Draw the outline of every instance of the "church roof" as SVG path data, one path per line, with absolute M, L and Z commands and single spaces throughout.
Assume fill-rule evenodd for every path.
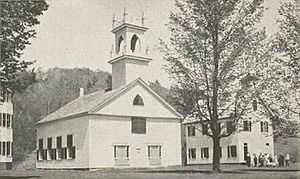
M 64 106 L 60 108 L 56 111 L 50 114 L 41 120 L 36 123 L 39 124 L 49 122 L 56 120 L 70 117 L 74 117 L 87 114 L 92 114 L 98 109 L 110 102 L 116 97 L 126 91 L 132 87 L 137 83 L 140 83 L 161 101 L 162 101 L 165 106 L 175 114 L 179 118 L 181 118 L 181 115 L 175 111 L 175 109 L 166 102 L 147 85 L 144 81 L 139 78 L 129 84 L 119 88 L 112 90 L 113 91 L 104 92 L 101 90 L 98 91 L 87 95 L 81 96 L 72 101 Z

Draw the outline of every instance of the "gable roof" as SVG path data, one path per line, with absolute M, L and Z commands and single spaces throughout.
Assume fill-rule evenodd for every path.
M 64 106 L 60 108 L 56 111 L 47 116 L 41 120 L 36 123 L 39 124 L 48 122 L 69 117 L 87 114 L 92 114 L 99 110 L 104 106 L 114 101 L 114 99 L 115 99 L 129 90 L 137 84 L 140 84 L 155 97 L 160 101 L 161 101 L 163 105 L 179 118 L 182 118 L 180 114 L 170 105 L 156 93 L 140 78 L 138 78 L 132 82 L 127 85 L 124 86 L 113 90 L 112 91 L 104 92 L 102 90 L 86 95 L 77 98 Z

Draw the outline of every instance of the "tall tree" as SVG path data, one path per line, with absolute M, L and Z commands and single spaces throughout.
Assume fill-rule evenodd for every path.
M 191 118 L 197 121 L 202 126 L 207 126 L 208 130 L 204 130 L 200 126 L 198 129 L 211 138 L 213 142 L 213 172 L 220 172 L 220 139 L 229 136 L 238 128 L 239 122 L 246 114 L 252 101 L 255 97 L 254 81 L 258 80 L 254 77 L 256 65 L 259 65 L 259 61 L 267 56 L 263 49 L 266 36 L 264 30 L 259 30 L 256 28 L 262 17 L 263 13 L 263 0 L 179 0 L 175 2 L 179 10 L 171 14 L 169 27 L 171 31 L 170 43 L 162 42 L 163 50 L 165 54 L 165 58 L 168 63 L 166 69 L 177 83 L 172 88 L 173 93 L 177 94 L 177 108 L 187 118 Z M 232 130 L 225 130 L 226 125 L 225 121 L 230 125 Z
M 32 62 L 25 61 L 21 59 L 21 55 L 23 50 L 25 49 L 27 45 L 30 45 L 30 39 L 36 37 L 36 32 L 33 27 L 40 23 L 37 17 L 41 15 L 48 9 L 48 5 L 45 0 L 3 0 L 0 2 L 1 26 L 1 31 L 0 35 L 1 45 L 1 59 L 0 63 L 1 75 L 5 77 L 9 82 L 5 84 L 5 88 L 9 88 L 13 90 L 18 89 L 18 84 L 16 80 L 19 73 L 27 69 Z

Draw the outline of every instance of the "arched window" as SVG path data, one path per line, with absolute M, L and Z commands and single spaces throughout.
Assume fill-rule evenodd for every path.
M 137 47 L 140 48 L 139 45 L 140 47 L 140 40 L 137 35 L 134 35 L 131 40 L 131 51 L 134 52 L 136 51 Z
M 133 105 L 138 105 L 143 106 L 144 104 L 142 98 L 138 95 L 136 95 L 133 101 Z
M 124 44 L 123 40 L 124 40 L 122 36 L 119 37 L 118 46 L 117 53 L 119 53 L 122 49 L 123 51 L 122 47 L 123 49 L 123 42 Z

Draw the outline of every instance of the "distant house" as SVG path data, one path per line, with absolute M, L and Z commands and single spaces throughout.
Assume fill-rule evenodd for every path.
M 114 19 L 114 27 L 112 31 L 115 35 L 115 47 L 112 52 L 112 58 L 109 62 L 112 66 L 112 90 L 107 92 L 99 91 L 87 95 L 81 90 L 79 97 L 38 122 L 37 127 L 37 168 L 87 168 L 85 169 L 108 167 L 150 167 L 174 165 L 181 165 L 181 116 L 165 101 L 157 94 L 142 80 L 145 70 L 152 59 L 147 56 L 147 49 L 143 46 L 144 36 L 147 28 L 142 25 L 131 24 L 126 21 L 126 14 L 124 14 L 124 20 L 120 25 L 116 25 Z
M 271 123 L 269 119 L 264 116 L 260 114 L 260 109 L 258 104 L 256 100 L 254 100 L 253 105 L 253 111 L 248 114 L 246 120 L 240 120 L 237 126 L 237 131 L 230 136 L 225 138 L 221 138 L 220 145 L 220 151 L 221 149 L 220 158 L 220 163 L 245 163 L 248 151 L 252 158 L 254 153 L 258 157 L 259 153 L 266 154 L 270 154 L 274 157 L 274 148 L 273 131 Z M 211 138 L 207 136 L 202 134 L 202 131 L 208 130 L 208 124 L 201 125 L 196 121 L 194 122 L 185 122 L 184 125 L 186 129 L 186 140 L 187 160 L 187 164 L 208 164 L 212 163 L 213 155 L 213 142 Z M 232 130 L 233 124 L 232 126 L 229 119 L 224 119 L 220 124 L 223 130 Z
M 0 170 L 3 169 L 11 169 L 12 167 L 12 153 L 13 133 L 12 125 L 13 119 L 13 108 L 12 97 L 11 92 L 10 92 L 6 90 L 0 89 Z

